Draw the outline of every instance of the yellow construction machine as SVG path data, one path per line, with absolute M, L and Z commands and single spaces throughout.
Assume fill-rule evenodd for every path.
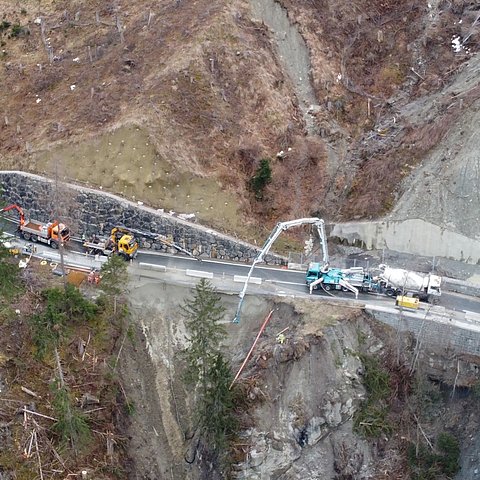
M 138 243 L 133 234 L 127 229 L 123 227 L 116 227 L 111 230 L 110 240 L 115 247 L 115 251 L 119 254 L 124 256 L 127 259 L 132 259 L 136 257 L 138 249 Z
M 100 237 L 94 235 L 84 242 L 83 245 L 87 252 L 94 255 L 101 254 L 106 255 L 117 254 L 128 260 L 135 258 L 138 250 L 138 243 L 131 231 L 123 227 L 114 227 L 111 232 L 109 238 Z

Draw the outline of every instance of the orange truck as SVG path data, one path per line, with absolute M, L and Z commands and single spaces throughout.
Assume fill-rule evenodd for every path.
M 22 208 L 15 204 L 14 204 L 0 210 L 0 212 L 7 212 L 11 210 L 17 210 L 19 217 L 19 223 L 18 230 L 21 236 L 27 241 L 38 242 L 44 243 L 55 249 L 62 245 L 66 244 L 70 238 L 70 232 L 68 227 L 62 223 L 56 221 L 44 223 L 34 220 L 26 220 Z

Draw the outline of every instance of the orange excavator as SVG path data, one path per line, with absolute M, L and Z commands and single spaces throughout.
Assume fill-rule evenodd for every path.
M 61 244 L 63 245 L 69 241 L 70 237 L 70 233 L 69 228 L 62 223 L 56 221 L 45 223 L 34 220 L 26 220 L 25 215 L 22 208 L 15 203 L 0 210 L 0 212 L 7 212 L 13 210 L 17 210 L 19 217 L 19 223 L 18 230 L 21 237 L 28 241 L 45 243 L 55 249 Z

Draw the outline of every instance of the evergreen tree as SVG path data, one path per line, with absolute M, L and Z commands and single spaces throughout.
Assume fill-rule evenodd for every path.
M 187 364 L 186 381 L 192 385 L 200 385 L 199 396 L 205 397 L 207 385 L 207 374 L 214 362 L 217 355 L 220 351 L 221 343 L 226 334 L 224 327 L 217 322 L 224 318 L 225 309 L 221 303 L 221 298 L 212 285 L 206 279 L 201 279 L 196 286 L 194 295 L 192 299 L 187 299 L 182 307 L 182 311 L 189 336 L 190 344 L 185 353 L 185 357 Z
M 229 464 L 227 455 L 229 440 L 236 427 L 234 412 L 234 399 L 233 394 L 229 387 L 233 378 L 231 370 L 221 351 L 221 343 L 226 335 L 225 328 L 218 322 L 224 318 L 225 312 L 220 296 L 208 281 L 202 279 L 196 286 L 193 298 L 185 301 L 182 310 L 189 336 L 190 344 L 184 354 L 187 365 L 187 371 L 185 378 L 188 385 L 196 387 L 195 408 L 197 425 L 200 430 L 203 447 L 210 452 L 213 460 L 221 469 L 225 469 Z
M 125 291 L 128 282 L 127 263 L 120 255 L 113 254 L 109 257 L 108 261 L 103 264 L 101 268 L 101 288 L 109 298 L 113 299 L 113 308 L 115 314 L 116 312 L 117 297 Z
M 217 354 L 213 361 L 212 365 L 207 373 L 208 381 L 208 387 L 205 395 L 203 408 L 201 412 L 201 424 L 204 428 L 206 439 L 216 452 L 223 452 L 227 449 L 229 438 L 236 429 L 237 423 L 234 413 L 234 396 L 233 392 L 229 387 L 233 379 L 233 376 L 229 364 L 224 358 L 222 354 Z

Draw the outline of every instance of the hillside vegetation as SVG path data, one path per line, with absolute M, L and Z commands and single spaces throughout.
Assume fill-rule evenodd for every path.
M 0 167 L 58 174 L 73 181 L 96 185 L 163 209 L 194 213 L 205 223 L 250 237 L 281 218 L 318 214 L 331 220 L 378 216 L 388 212 L 396 203 L 403 181 L 420 164 L 475 102 L 480 92 L 475 86 L 464 84 L 446 97 L 435 97 L 475 67 L 478 5 L 465 1 L 420 3 L 407 1 L 280 1 L 305 40 L 311 63 L 311 83 L 318 103 L 312 111 L 315 133 L 307 133 L 294 82 L 285 72 L 270 29 L 252 13 L 251 4 L 245 0 L 225 3 L 219 0 L 106 1 L 0 0 L 1 18 L 0 98 L 3 114 L 0 131 Z M 271 180 L 260 197 L 248 187 L 263 159 L 271 163 Z M 452 94 L 462 95 L 463 104 L 450 108 Z M 452 37 L 458 37 L 457 51 L 452 46 Z M 420 197 L 426 192 L 421 189 L 414 194 Z

